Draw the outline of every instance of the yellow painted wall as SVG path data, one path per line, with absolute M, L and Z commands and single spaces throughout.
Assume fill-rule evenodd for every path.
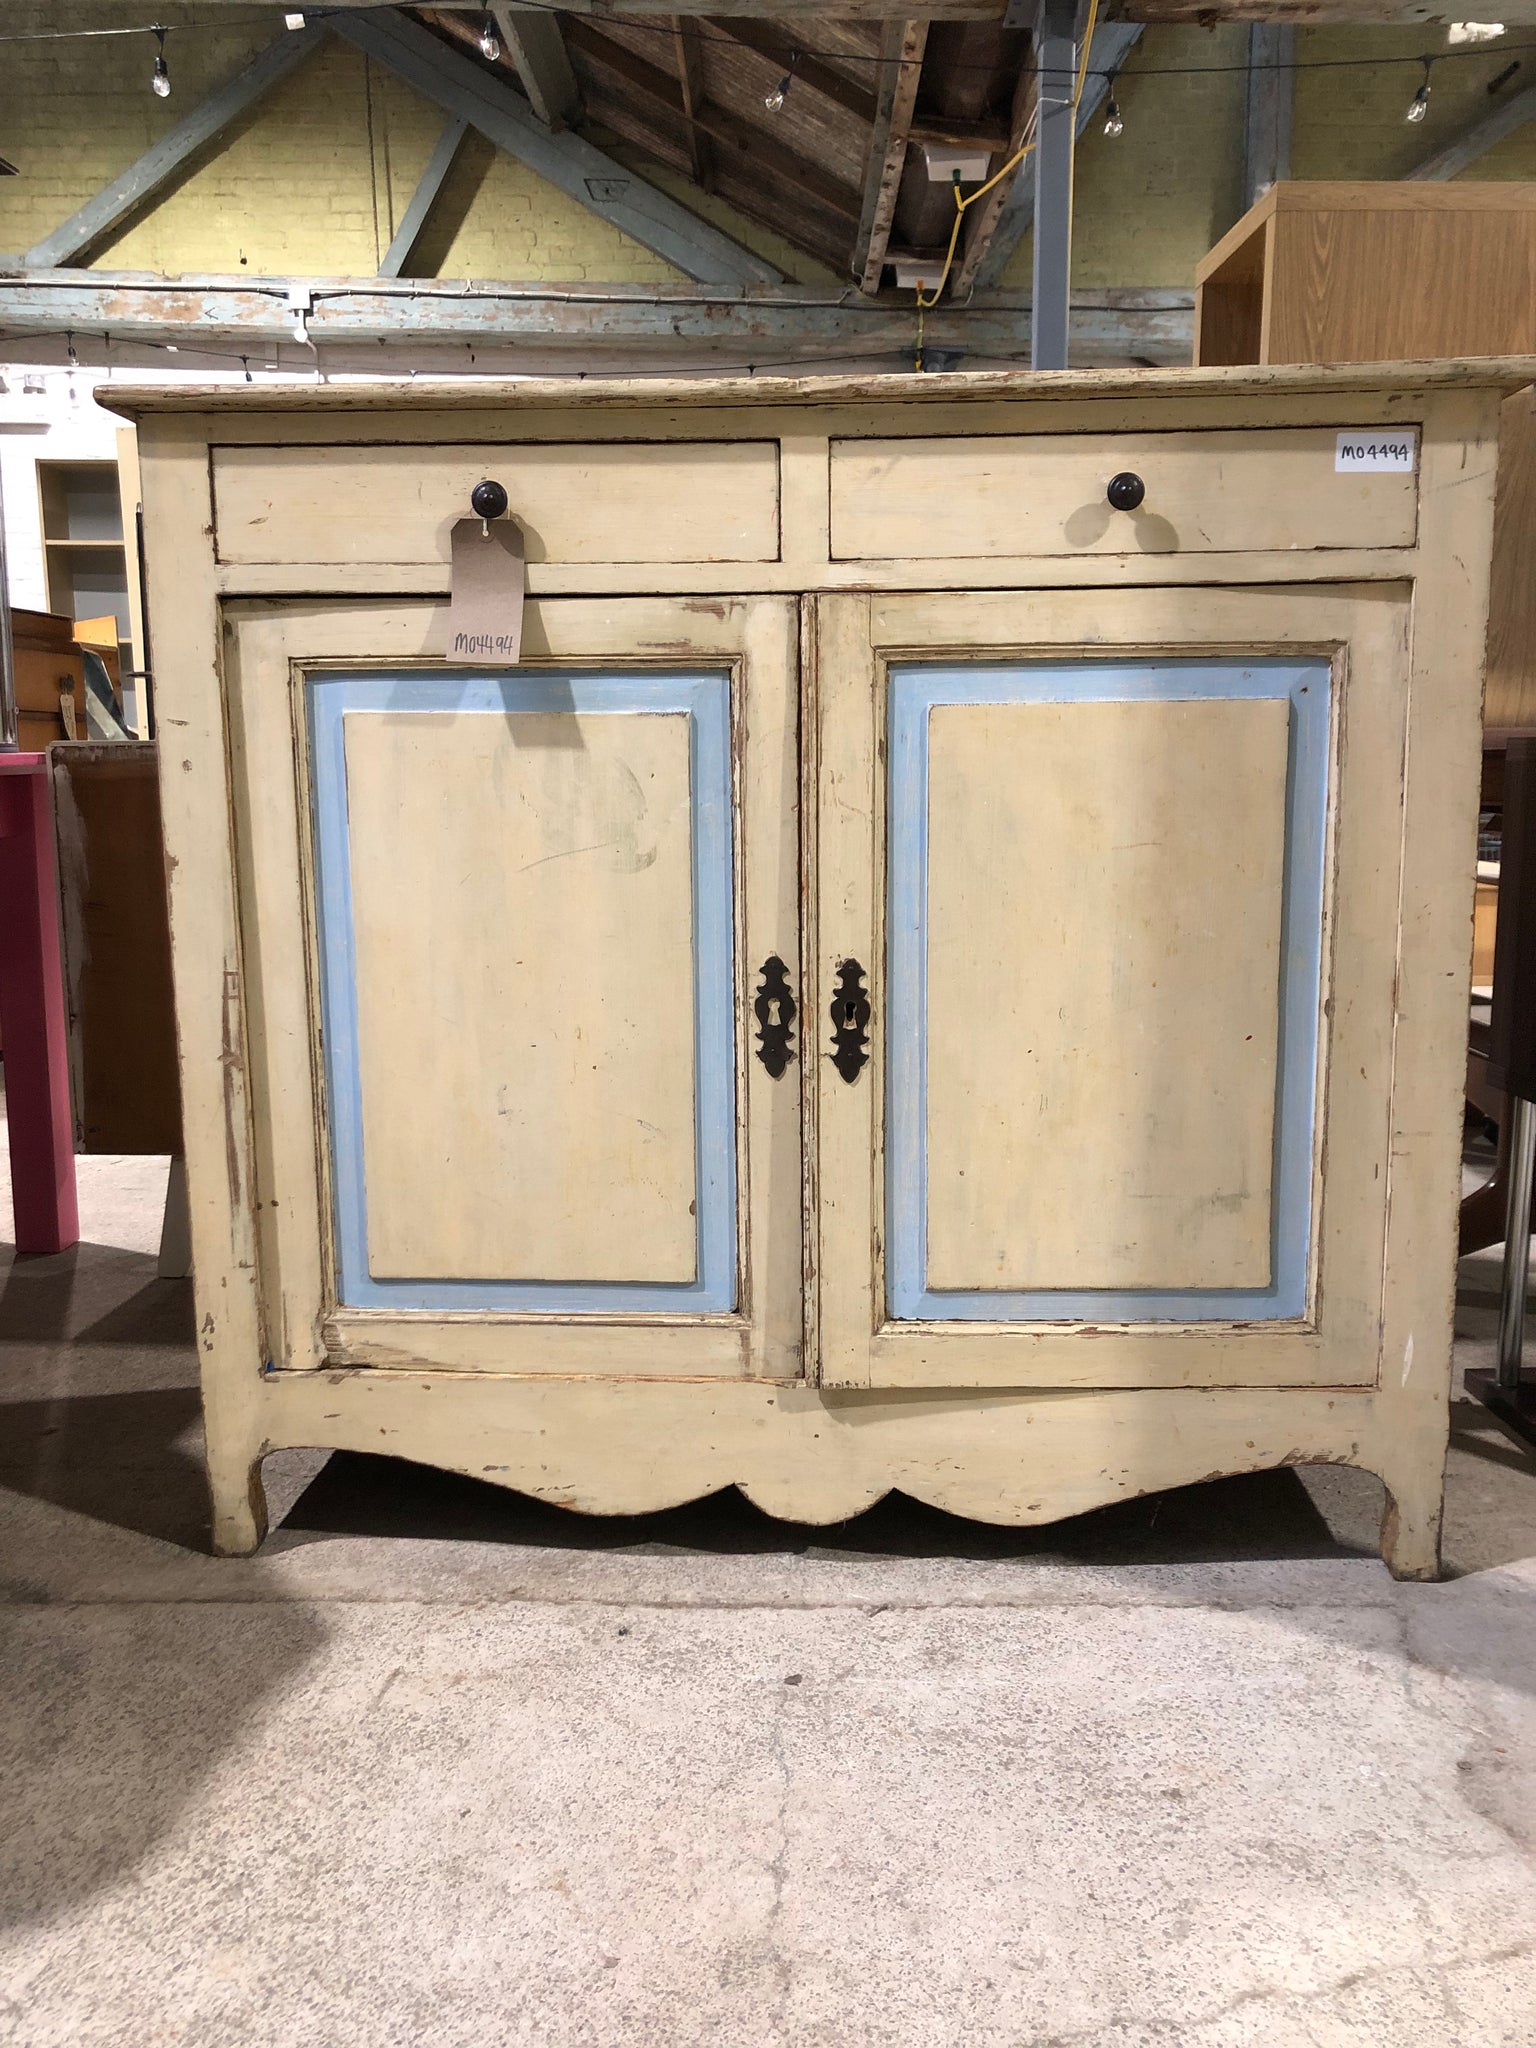
M 442 112 L 387 71 L 330 37 L 237 125 L 183 183 L 93 256 L 93 267 L 183 273 L 369 274 L 374 272 L 442 128 Z M 0 182 L 0 247 L 21 251 L 43 236 L 272 37 L 272 26 L 175 32 L 176 12 L 167 10 L 172 97 L 161 102 L 148 89 L 153 39 L 11 44 L 0 99 L 6 151 L 23 175 Z M 640 282 L 677 280 L 677 270 L 504 154 L 467 143 L 456 186 L 464 215 L 445 252 L 448 275 Z M 90 18 L 84 9 L 70 9 L 71 24 Z
M 1240 208 L 1246 77 L 1246 26 L 1230 26 L 1209 32 L 1197 29 L 1149 29 L 1133 48 L 1115 87 L 1125 127 L 1120 138 L 1105 138 L 1100 121 L 1093 124 L 1079 143 L 1075 172 L 1074 280 L 1080 287 L 1190 286 L 1196 262 L 1231 225 Z M 1030 252 L 1026 246 L 1015 258 L 1004 282 L 1028 285 Z M 1174 66 L 1182 75 L 1163 75 Z
M 1305 69 L 1298 71 L 1293 130 L 1293 174 L 1299 178 L 1377 179 L 1403 177 L 1503 101 L 1536 82 L 1535 37 L 1529 28 L 1513 30 L 1498 42 L 1451 56 L 1444 32 L 1427 27 L 1408 31 L 1314 30 L 1302 37 Z M 1536 176 L 1536 127 L 1534 123 L 1515 133 L 1470 166 L 1463 175 L 1470 180 L 1529 179 Z M 1441 53 L 1432 67 L 1429 111 L 1421 125 L 1407 124 L 1404 111 L 1423 79 L 1422 67 L 1412 60 L 1425 53 Z M 1494 99 L 1485 88 L 1523 50 L 1522 67 Z M 1408 61 L 1389 66 L 1379 61 L 1388 54 Z M 1376 59 L 1366 68 L 1359 59 Z
M 442 112 L 388 71 L 336 39 L 327 39 L 213 148 L 190 176 L 91 257 L 93 268 L 172 273 L 373 274 L 442 129 Z M 148 90 L 155 45 L 151 36 L 10 43 L 0 66 L 0 134 L 21 176 L 0 180 L 0 249 L 20 253 L 42 238 L 271 39 L 278 23 L 178 30 L 179 23 L 208 20 L 208 8 L 163 7 L 173 94 L 163 102 Z M 645 283 L 680 281 L 682 273 L 520 164 L 473 135 L 467 137 L 434 215 L 422 253 L 443 276 Z M 774 236 L 615 143 L 610 153 L 800 281 L 829 281 L 831 273 Z M 6 30 L 59 26 L 60 10 L 29 3 L 5 8 Z M 68 26 L 112 26 L 122 11 L 100 5 L 68 7 Z
M 1095 120 L 1077 148 L 1073 282 L 1081 288 L 1192 285 L 1195 265 L 1240 213 L 1246 88 L 1246 25 L 1216 29 L 1151 28 L 1135 46 L 1116 85 L 1125 133 L 1111 140 Z M 1291 175 L 1305 179 L 1400 179 L 1508 96 L 1536 82 L 1536 35 L 1520 29 L 1464 55 L 1449 55 L 1445 30 L 1426 26 L 1410 30 L 1306 29 L 1297 34 Z M 1472 179 L 1536 179 L 1536 122 L 1491 149 L 1462 175 Z M 1404 113 L 1423 75 L 1417 56 L 1434 53 L 1429 112 L 1422 124 L 1407 124 Z M 1007 285 L 1029 286 L 1031 251 L 1027 237 L 1004 276 Z M 1522 68 L 1494 99 L 1486 85 L 1525 48 Z

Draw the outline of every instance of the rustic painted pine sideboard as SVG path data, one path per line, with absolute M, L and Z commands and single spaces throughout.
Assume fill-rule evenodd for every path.
M 1352 1463 L 1384 1479 L 1386 1561 L 1405 1576 L 1436 1571 L 1448 1395 L 1484 643 L 1498 408 L 1536 361 L 1320 368 L 743 380 L 109 389 L 102 399 L 139 423 L 201 1359 L 218 1549 L 249 1552 L 264 1533 L 261 1458 L 277 1446 L 347 1447 L 443 1465 L 591 1513 L 650 1511 L 735 1484 L 767 1512 L 816 1524 L 852 1516 L 892 1488 L 990 1522 L 1040 1522 L 1158 1488 L 1294 1462 Z M 481 482 L 500 484 L 528 566 L 520 658 L 510 669 L 448 660 L 449 537 Z

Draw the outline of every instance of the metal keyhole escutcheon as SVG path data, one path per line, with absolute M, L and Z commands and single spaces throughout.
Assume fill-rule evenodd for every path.
M 845 959 L 839 964 L 830 1013 L 833 1029 L 832 1061 L 845 1082 L 852 1083 L 868 1060 L 868 1028 L 871 1012 L 864 972 L 857 960 Z
M 790 989 L 786 965 L 778 955 L 772 955 L 764 962 L 753 1008 L 759 1025 L 757 1050 L 760 1060 L 771 1077 L 777 1079 L 782 1076 L 792 1058 L 792 1028 L 797 1009 Z

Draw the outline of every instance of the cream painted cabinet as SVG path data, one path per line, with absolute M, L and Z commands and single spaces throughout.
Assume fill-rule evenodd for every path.
M 1388 1484 L 1387 1558 L 1401 1572 L 1434 1570 L 1446 1423 L 1462 1044 L 1475 849 L 1480 672 L 1498 403 L 1533 366 L 714 385 L 113 394 L 141 423 L 205 1395 L 219 1547 L 260 1540 L 260 1457 L 277 1444 L 347 1445 L 440 1463 L 593 1512 L 649 1509 L 736 1483 L 773 1513 L 841 1519 L 895 1487 L 987 1520 L 1038 1520 L 1215 1473 L 1312 1460 L 1363 1464 Z M 504 481 L 530 564 L 522 660 L 492 671 L 446 661 L 447 533 L 481 475 Z M 1391 458 L 1361 469 L 1350 449 L 1375 435 Z

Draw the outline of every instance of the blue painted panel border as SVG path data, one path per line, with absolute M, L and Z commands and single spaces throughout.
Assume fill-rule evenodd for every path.
M 521 670 L 511 677 L 464 673 L 314 673 L 308 680 L 319 938 L 338 1295 L 342 1305 L 428 1312 L 488 1310 L 613 1315 L 665 1312 L 727 1313 L 737 1301 L 734 937 L 728 670 L 671 675 L 632 671 L 565 673 Z M 504 716 L 526 712 L 601 714 L 685 712 L 689 717 L 695 986 L 697 1275 L 687 1283 L 577 1283 L 418 1278 L 378 1280 L 369 1273 L 344 719 L 356 711 Z
M 1291 1319 L 1305 1313 L 1310 1243 L 1332 670 L 1326 659 L 1223 659 L 1173 661 L 893 665 L 889 677 L 886 1197 L 888 1315 L 896 1319 L 976 1321 L 1206 1321 Z M 929 711 L 938 705 L 1026 702 L 1173 701 L 1209 698 L 1285 698 L 1290 704 L 1270 1286 L 1264 1289 L 1156 1290 L 930 1290 L 926 1284 L 926 964 Z

